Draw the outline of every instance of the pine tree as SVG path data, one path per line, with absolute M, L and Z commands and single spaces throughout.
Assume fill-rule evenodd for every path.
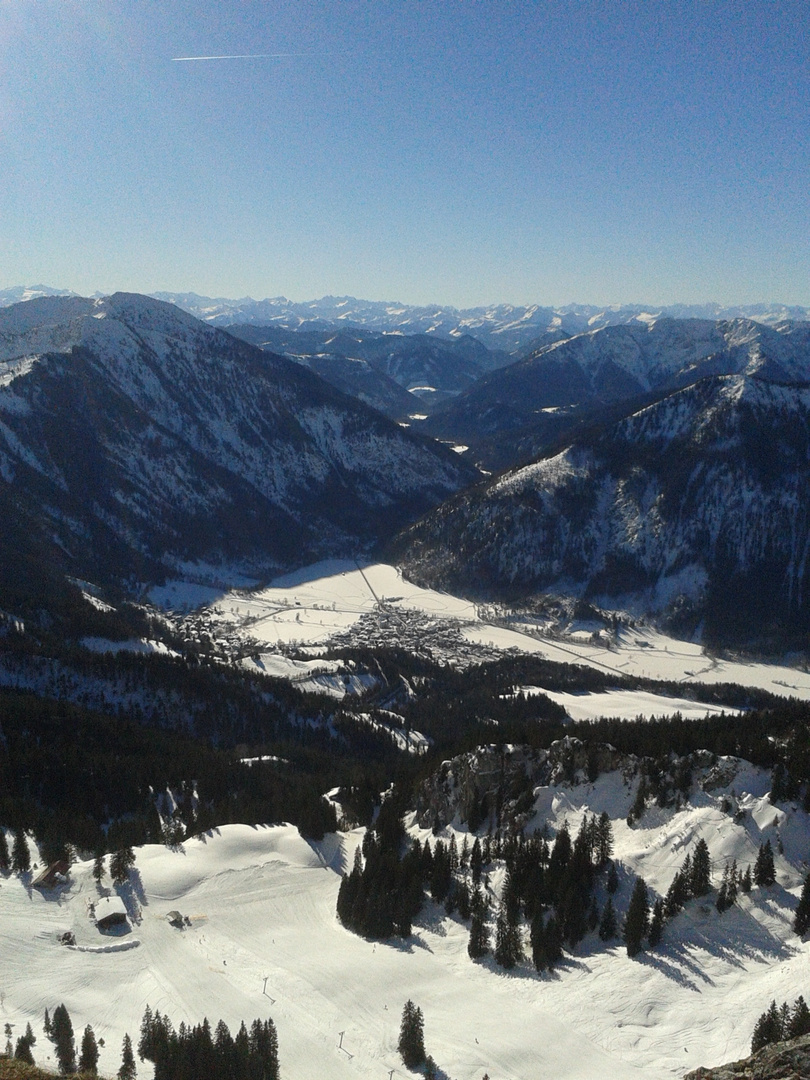
M 451 871 L 456 872 L 459 867 L 459 858 L 455 833 L 452 833 L 450 841 L 448 851 Z
M 596 848 L 596 865 L 603 866 L 607 863 L 611 856 L 613 851 L 613 835 L 612 824 L 609 816 L 606 811 L 601 814 L 598 823 L 596 837 L 597 841 Z
M 548 963 L 549 969 L 553 969 L 556 964 L 562 960 L 563 956 L 563 939 L 561 930 L 558 921 L 553 913 L 549 917 L 545 927 L 545 940 L 546 958 Z
M 617 891 L 619 883 L 617 870 L 616 869 L 615 863 L 611 862 L 608 873 L 606 888 L 609 894 L 612 895 Z
M 27 839 L 23 829 L 17 829 L 14 833 L 14 838 L 12 847 L 11 864 L 11 868 L 13 872 L 22 874 L 28 872 L 31 864 L 30 855 Z
M 33 1033 L 29 1022 L 24 1035 L 18 1038 L 14 1054 L 15 1058 L 31 1065 L 35 1064 L 31 1048 L 36 1042 L 36 1038 Z
M 468 954 L 473 961 L 489 953 L 490 944 L 490 934 L 486 923 L 487 913 L 487 902 L 479 887 L 471 897 L 471 919 L 470 934 L 468 944 Z
M 409 999 L 403 1009 L 398 1045 L 398 1049 L 404 1063 L 409 1068 L 414 1068 L 423 1064 L 426 1059 L 424 1043 L 424 1021 L 422 1011 Z
M 87 1025 L 84 1030 L 81 1045 L 78 1067 L 80 1072 L 97 1073 L 97 1066 L 99 1053 L 94 1033 L 91 1026 Z
M 655 947 L 660 941 L 663 933 L 664 915 L 663 901 L 657 897 L 653 906 L 652 917 L 650 921 L 648 938 L 650 947 Z
M 52 1022 L 47 1007 L 44 1014 L 43 1027 L 46 1037 L 52 1040 Z
M 129 871 L 135 863 L 135 856 L 132 847 L 122 847 L 112 854 L 110 861 L 110 873 L 113 883 L 119 885 L 125 883 L 128 879 Z
M 532 921 L 530 932 L 530 942 L 532 961 L 537 971 L 543 973 L 549 966 L 546 949 L 545 923 L 543 913 L 539 910 Z
M 736 903 L 738 891 L 738 886 L 739 876 L 736 859 L 733 859 L 729 871 L 727 889 L 727 901 L 728 907 L 732 906 Z
M 54 1043 L 56 1055 L 61 1074 L 70 1074 L 76 1071 L 75 1041 L 72 1023 L 65 1005 L 61 1003 L 54 1011 L 51 1023 L 51 1038 Z
M 810 930 L 810 873 L 808 873 L 805 878 L 799 902 L 795 914 L 793 926 L 794 931 L 801 937 Z
M 100 851 L 95 856 L 92 874 L 97 885 L 100 885 L 105 873 L 105 853 Z
M 469 864 L 469 859 L 470 851 L 468 834 L 465 833 L 459 857 L 459 866 L 462 870 L 466 869 Z
M 457 899 L 459 915 L 465 921 L 469 920 L 471 913 L 471 895 L 466 879 L 458 883 L 457 892 Z
M 773 850 L 769 839 L 766 843 L 760 846 L 754 868 L 754 883 L 759 886 L 769 886 L 775 884 L 775 870 Z
M 740 887 L 743 893 L 747 894 L 751 892 L 752 884 L 751 867 L 749 863 L 740 881 Z
M 134 1080 L 136 1073 L 136 1069 L 131 1040 L 128 1032 L 124 1037 L 122 1048 L 122 1062 L 117 1074 L 118 1080 Z
M 760 1016 L 755 1026 L 752 1038 L 751 1051 L 753 1053 L 765 1046 L 781 1040 L 783 1036 L 781 1019 L 774 999 L 768 1010 Z
M 804 998 L 800 995 L 797 999 L 792 1010 L 788 1024 L 786 1034 L 787 1038 L 793 1038 L 810 1033 L 810 1010 L 805 1002 Z
M 690 885 L 692 895 L 698 897 L 708 894 L 711 884 L 711 866 L 710 853 L 706 841 L 701 837 L 696 845 L 692 862 Z
M 476 887 L 480 882 L 483 862 L 483 858 L 481 849 L 481 845 L 478 837 L 476 837 L 473 844 L 470 859 L 470 865 L 473 883 Z
M 522 952 L 519 925 L 516 919 L 511 915 L 505 901 L 500 905 L 496 923 L 496 942 L 494 956 L 499 966 L 509 969 L 513 968 L 522 958 Z
M 601 940 L 608 941 L 616 937 L 617 929 L 617 924 L 615 910 L 613 903 L 612 897 L 608 896 L 605 906 L 603 910 L 599 926 L 599 936 Z
M 628 956 L 633 957 L 641 950 L 642 942 L 647 932 L 649 916 L 649 909 L 646 883 L 642 877 L 636 879 L 625 922 L 624 935 Z
M 10 856 L 5 831 L 1 826 L 0 828 L 0 871 L 5 871 L 9 869 L 10 865 Z
M 648 793 L 647 783 L 642 775 L 639 783 L 633 805 L 628 815 L 627 820 L 628 825 L 633 826 L 643 815 L 646 808 L 646 800 Z

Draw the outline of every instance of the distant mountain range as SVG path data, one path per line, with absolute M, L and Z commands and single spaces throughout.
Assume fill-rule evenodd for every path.
M 477 475 L 450 450 L 412 433 L 330 386 L 298 364 L 258 349 L 163 302 L 131 293 L 100 299 L 45 297 L 0 310 L 0 513 L 4 566 L 19 578 L 27 556 L 34 576 L 44 564 L 92 580 L 149 581 L 190 564 L 203 564 L 200 575 L 225 565 L 258 576 L 327 555 L 363 552 L 470 481 Z
M 229 333 L 266 349 L 285 355 L 307 366 L 327 381 L 396 419 L 432 407 L 470 387 L 485 373 L 496 367 L 511 363 L 512 358 L 507 353 L 494 353 L 469 334 L 447 339 L 427 334 L 384 333 L 363 328 L 345 327 L 327 330 L 295 330 L 251 324 L 235 324 L 227 327 Z
M 387 333 L 424 333 L 444 337 L 471 335 L 490 349 L 523 356 L 536 344 L 544 344 L 548 334 L 557 339 L 612 325 L 649 321 L 664 317 L 721 320 L 745 318 L 775 326 L 788 321 L 810 321 L 810 308 L 774 303 L 726 306 L 715 304 L 652 306 L 644 304 L 608 306 L 574 304 L 559 306 L 497 304 L 461 310 L 447 305 L 416 306 L 393 302 L 360 300 L 353 297 L 328 297 L 299 303 L 280 297 L 261 300 L 212 298 L 192 293 L 157 292 L 152 296 L 176 305 L 205 322 L 223 326 L 238 324 L 272 325 L 286 329 L 328 329 L 351 326 Z M 43 295 L 76 295 L 44 286 L 0 290 L 0 306 Z
M 438 409 L 423 423 L 423 430 L 443 439 L 469 445 L 474 455 L 487 469 L 496 470 L 526 461 L 590 423 L 620 416 L 671 391 L 716 374 L 749 374 L 784 384 L 810 381 L 810 323 L 784 323 L 777 329 L 749 319 L 718 320 L 661 318 L 649 321 L 610 326 L 540 346 L 523 359 L 482 376 L 475 384 Z

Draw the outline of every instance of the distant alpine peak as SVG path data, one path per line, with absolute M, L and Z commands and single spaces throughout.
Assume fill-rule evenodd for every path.
M 810 308 L 779 303 L 724 306 L 714 303 L 691 305 L 594 305 L 575 303 L 562 306 L 534 304 L 518 305 L 503 303 L 460 309 L 444 304 L 411 305 L 394 301 L 371 301 L 344 295 L 299 302 L 280 296 L 258 300 L 247 297 L 236 299 L 206 297 L 192 292 L 157 292 L 151 296 L 170 303 L 204 321 L 221 326 L 236 324 L 277 325 L 288 329 L 354 325 L 385 332 L 428 333 L 447 338 L 469 333 L 491 348 L 519 354 L 536 339 L 550 333 L 570 336 L 612 325 L 654 323 L 662 319 L 701 319 L 710 321 L 743 319 L 778 327 L 787 322 L 810 322 Z M 0 291 L 0 307 L 61 292 L 46 286 L 16 287 Z

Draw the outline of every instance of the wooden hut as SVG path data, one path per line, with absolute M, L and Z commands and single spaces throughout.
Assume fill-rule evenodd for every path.
M 67 878 L 69 871 L 69 863 L 65 860 L 58 860 L 41 871 L 41 872 L 32 883 L 33 887 L 41 889 L 49 889 L 64 883 Z
M 127 913 L 125 905 L 118 895 L 103 897 L 95 903 L 96 926 L 101 930 L 106 930 L 119 925 L 127 924 Z

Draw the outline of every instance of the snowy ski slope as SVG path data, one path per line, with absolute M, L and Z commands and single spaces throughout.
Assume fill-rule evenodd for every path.
M 747 1051 L 754 1022 L 772 998 L 792 1000 L 806 989 L 810 945 L 792 934 L 790 925 L 808 854 L 807 815 L 769 804 L 767 774 L 744 764 L 709 794 L 697 789 L 682 811 L 650 809 L 636 828 L 623 821 L 634 792 L 618 773 L 604 775 L 592 786 L 537 788 L 537 823 L 576 831 L 584 813 L 607 811 L 614 819 L 616 860 L 662 894 L 698 836 L 708 839 L 716 884 L 726 859 L 751 862 L 763 837 L 783 839 L 775 887 L 755 890 L 720 917 L 711 898 L 693 902 L 666 927 L 662 946 L 631 961 L 619 941 L 604 949 L 592 934 L 556 972 L 539 977 L 528 962 L 511 973 L 467 958 L 467 928 L 429 903 L 408 942 L 372 943 L 347 932 L 335 918 L 339 878 L 362 838 L 362 830 L 309 844 L 291 827 L 230 825 L 185 842 L 178 851 L 152 845 L 138 850 L 132 886 L 120 889 L 133 916 L 129 933 L 101 935 L 88 914 L 88 903 L 99 896 L 90 861 L 73 866 L 69 885 L 44 896 L 15 877 L 0 877 L 0 1013 L 18 1035 L 29 1021 L 38 1037 L 34 1056 L 43 1065 L 51 1048 L 40 1029 L 44 1010 L 65 1001 L 77 1033 L 89 1022 L 105 1043 L 99 1067 L 107 1076 L 117 1070 L 124 1031 L 136 1038 L 146 1004 L 169 1015 L 175 1025 L 223 1018 L 233 1031 L 242 1019 L 272 1016 L 279 1033 L 282 1073 L 286 1080 L 359 1080 L 410 1076 L 395 1052 L 402 1006 L 409 997 L 424 1010 L 426 1047 L 451 1080 L 530 1080 L 546 1077 L 556 1080 L 666 1080 L 697 1066 L 737 1058 Z M 733 790 L 745 820 L 724 813 L 721 800 Z M 176 908 L 191 924 L 175 930 L 164 917 Z M 488 882 L 494 900 L 498 895 L 503 871 L 494 869 Z M 625 907 L 632 881 L 623 874 L 618 907 Z M 75 934 L 76 948 L 58 945 L 59 936 L 69 930 Z M 139 1065 L 139 1078 L 151 1076 L 149 1064 Z

